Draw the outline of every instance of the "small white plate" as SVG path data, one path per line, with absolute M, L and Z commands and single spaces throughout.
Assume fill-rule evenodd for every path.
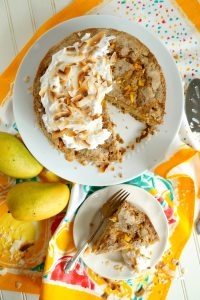
M 94 228 L 98 222 L 99 211 L 103 204 L 116 192 L 122 188 L 130 193 L 129 197 L 126 199 L 147 215 L 151 221 L 159 236 L 159 241 L 152 246 L 152 256 L 150 262 L 150 266 L 153 267 L 160 259 L 166 247 L 168 236 L 168 225 L 166 217 L 161 206 L 153 196 L 144 190 L 138 187 L 125 184 L 114 186 L 105 188 L 98 191 L 89 196 L 80 208 L 75 219 L 73 231 L 74 241 L 77 248 L 80 248 L 81 244 L 88 239 L 91 233 L 91 223 L 95 223 Z M 93 254 L 83 255 L 82 259 L 90 268 L 101 276 L 115 280 L 126 279 L 133 277 L 135 274 L 128 267 L 124 266 L 122 257 L 120 253 L 116 251 L 116 253 L 97 255 Z M 122 270 L 116 270 L 116 266 L 123 266 Z
M 23 140 L 27 147 L 40 163 L 59 176 L 74 182 L 89 185 L 112 185 L 127 181 L 137 176 L 146 170 L 154 167 L 163 157 L 179 129 L 182 117 L 183 109 L 183 89 L 179 73 L 173 60 L 168 52 L 160 40 L 141 26 L 127 20 L 112 16 L 105 16 L 101 15 L 95 16 L 90 15 L 69 20 L 60 24 L 44 34 L 32 47 L 24 58 L 16 76 L 13 95 L 14 101 L 14 115 L 18 128 Z M 104 173 L 99 173 L 96 167 L 91 165 L 83 166 L 76 162 L 69 162 L 65 160 L 64 154 L 56 150 L 50 143 L 36 123 L 35 113 L 33 107 L 33 96 L 28 92 L 28 88 L 32 85 L 36 72 L 40 62 L 48 50 L 55 44 L 67 36 L 74 32 L 88 28 L 104 28 L 112 28 L 132 34 L 147 46 L 156 57 L 162 68 L 166 81 L 167 90 L 166 107 L 166 113 L 163 124 L 159 127 L 159 131 L 148 141 L 143 141 L 123 159 L 123 163 L 116 163 L 114 171 L 108 170 Z M 138 134 L 138 130 L 142 128 L 141 124 L 129 116 L 118 112 L 116 108 L 111 108 L 111 115 L 112 119 L 117 126 L 114 131 L 120 134 L 126 144 L 132 143 Z M 31 79 L 29 83 L 25 83 L 24 79 L 28 74 Z M 119 174 L 122 173 L 123 177 Z

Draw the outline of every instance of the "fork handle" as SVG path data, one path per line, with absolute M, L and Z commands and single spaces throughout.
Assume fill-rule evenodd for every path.
M 82 245 L 82 246 L 74 255 L 65 265 L 64 268 L 64 273 L 67 274 L 68 274 L 75 269 L 77 262 L 82 254 L 83 254 L 86 249 L 89 245 L 88 241 L 86 242 Z
M 75 266 L 76 266 L 77 262 L 82 254 L 83 254 L 86 249 L 92 241 L 95 236 L 98 232 L 104 223 L 105 219 L 103 219 L 100 223 L 99 225 L 94 232 L 90 237 L 80 248 L 69 261 L 67 261 L 64 267 L 64 273 L 67 274 L 74 270 Z

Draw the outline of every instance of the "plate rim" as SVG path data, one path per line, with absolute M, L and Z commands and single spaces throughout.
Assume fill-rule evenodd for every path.
M 154 196 L 144 189 L 135 185 L 127 184 L 119 184 L 119 185 L 103 187 L 103 188 L 96 191 L 87 197 L 78 209 L 75 216 L 73 226 L 73 237 L 74 243 L 77 249 L 78 249 L 77 239 L 77 235 L 78 219 L 82 209 L 84 209 L 83 207 L 88 204 L 85 204 L 88 200 L 89 199 L 96 196 L 99 192 L 111 189 L 115 189 L 121 187 L 127 186 L 136 189 L 140 190 L 140 191 L 145 194 L 149 196 L 148 197 L 152 199 L 152 204 L 154 199 L 154 203 L 159 209 L 162 216 L 163 221 L 162 219 L 163 225 L 165 222 L 165 234 L 166 232 L 165 238 L 165 242 L 163 246 L 163 251 L 161 255 L 157 257 L 155 264 L 152 265 L 152 268 L 158 263 L 167 247 L 169 235 L 169 228 L 168 221 L 163 209 L 159 203 L 155 198 Z M 84 256 L 81 259 L 83 260 L 85 264 L 95 272 L 99 274 L 101 276 L 114 280 L 125 280 L 130 278 L 130 275 L 129 277 L 125 276 L 119 277 L 107 277 L 103 274 L 100 272 L 95 271 L 86 263 Z M 142 210 L 149 218 L 151 222 L 152 222 L 151 218 L 149 216 L 146 211 L 142 209 Z M 130 270 L 131 278 L 132 278 L 138 275 L 138 273 L 132 275 Z M 140 274 L 141 274 L 146 271 L 145 270 L 139 273 Z M 115 190 L 113 190 L 113 193 L 115 193 Z M 97 208 L 96 214 L 97 212 L 99 208 Z M 102 199 L 102 204 L 104 203 Z M 137 203 L 136 206 L 137 208 Z
M 168 146 L 158 156 L 156 163 L 152 160 L 145 169 L 141 167 L 135 174 L 125 176 L 125 179 L 121 178 L 115 178 L 111 175 L 107 180 L 109 181 L 105 184 L 110 186 L 113 185 L 123 183 L 124 181 L 128 181 L 140 175 L 140 174 L 148 169 L 151 169 L 157 165 L 162 161 L 166 154 L 170 146 L 175 139 L 180 128 L 183 116 L 184 110 L 184 97 L 182 85 L 182 81 L 177 67 L 173 59 L 171 54 L 156 35 L 148 29 L 145 28 L 141 25 L 135 22 L 130 21 L 125 18 L 118 17 L 111 15 L 96 15 L 92 14 L 78 17 L 67 20 L 58 24 L 47 31 L 41 36 L 37 39 L 29 49 L 26 54 L 23 58 L 17 72 L 13 90 L 13 107 L 15 119 L 17 124 L 16 112 L 17 110 L 16 108 L 17 104 L 15 94 L 16 96 L 17 82 L 21 69 L 21 67 L 29 54 L 32 50 L 36 43 L 43 39 L 50 32 L 55 30 L 55 28 L 58 28 L 64 24 L 68 24 L 70 22 L 75 22 L 81 20 L 95 18 L 100 20 L 106 18 L 117 20 L 124 20 L 128 24 L 140 28 L 143 32 L 147 32 L 149 36 L 150 36 L 158 42 L 168 56 L 174 69 L 176 78 L 179 84 L 179 92 L 180 96 L 179 105 L 181 110 L 179 115 L 180 115 L 176 128 L 174 131 L 173 137 L 168 144 Z M 64 172 L 58 173 L 58 171 L 52 170 L 54 168 L 48 166 L 49 162 L 47 163 L 41 160 L 34 152 L 33 156 L 48 169 L 55 173 L 61 177 L 69 180 L 74 181 L 70 174 L 70 172 L 66 175 L 60 174 Z M 82 179 L 80 181 L 78 178 L 78 183 L 82 184 L 98 186 L 102 186 L 101 180 L 93 182 L 86 179 L 86 181 Z M 23 139 L 25 144 L 31 153 L 33 153 L 29 143 Z M 124 29 L 123 31 L 111 23 L 111 28 L 112 28 L 130 33 Z M 154 54 L 157 60 L 159 58 Z M 45 135 L 42 133 L 44 138 L 46 139 Z M 96 27 L 95 22 L 93 27 Z M 22 132 L 21 127 L 19 132 Z M 144 41 L 141 42 L 146 45 Z M 52 47 L 53 45 L 56 43 L 52 43 Z M 66 169 L 69 167 L 66 165 Z M 105 28 L 107 27 L 105 23 Z M 78 174 L 75 175 L 78 177 Z M 64 162 L 64 156 L 63 159 Z

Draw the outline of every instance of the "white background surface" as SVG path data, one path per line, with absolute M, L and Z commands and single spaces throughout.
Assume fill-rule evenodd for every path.
M 7 66 L 18 52 L 33 34 L 35 31 L 43 22 L 69 3 L 70 3 L 70 0 L 0 0 L 0 73 Z M 194 232 L 184 250 L 181 259 L 181 263 L 177 273 L 179 278 L 181 274 L 181 270 L 182 268 L 185 272 L 181 279 L 177 279 L 173 282 L 167 298 L 169 300 L 200 300 L 200 237 Z M 34 295 L 34 296 L 21 293 L 15 293 L 4 291 L 0 291 L 0 299 L 13 300 L 37 300 L 38 296 Z M 107 6 L 98 8 L 98 12 L 105 14 L 109 14 L 109 10 Z

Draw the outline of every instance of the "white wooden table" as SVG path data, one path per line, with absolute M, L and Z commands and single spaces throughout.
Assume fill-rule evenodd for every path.
M 36 30 L 45 20 L 49 18 L 66 5 L 72 1 L 69 0 L 0 0 L 0 73 L 9 64 L 18 52 L 26 43 Z M 169 300 L 200 300 L 200 237 L 194 231 L 182 254 L 180 267 L 177 272 L 177 279 L 173 282 L 167 298 Z M 13 300 L 37 300 L 39 297 L 35 295 L 31 295 L 20 293 L 15 293 L 4 291 L 0 291 L 0 299 Z M 98 12 L 108 14 L 106 7 L 102 7 Z

